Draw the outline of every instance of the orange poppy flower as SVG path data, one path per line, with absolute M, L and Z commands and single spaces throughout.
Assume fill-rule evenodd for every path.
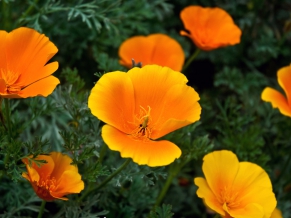
M 190 124 L 200 119 L 201 108 L 198 102 L 199 96 L 194 89 L 186 85 L 188 79 L 181 73 L 173 70 L 167 67 L 163 67 L 155 65 L 147 65 L 141 68 L 136 67 L 128 71 L 128 73 L 117 71 L 104 74 L 95 85 L 92 90 L 88 100 L 88 105 L 93 115 L 106 123 L 102 129 L 102 137 L 111 150 L 119 151 L 124 158 L 130 157 L 135 162 L 139 164 L 145 164 L 149 166 L 161 166 L 168 165 L 181 155 L 181 150 L 174 144 L 165 140 L 155 140 L 173 131 Z
M 272 185 L 268 175 L 261 167 L 253 163 L 247 162 L 239 162 L 237 156 L 230 151 L 223 150 L 221 151 L 217 151 L 207 154 L 203 159 L 203 164 L 202 168 L 206 179 L 199 177 L 194 179 L 194 183 L 199 187 L 197 191 L 198 197 L 202 198 L 205 204 L 212 210 L 216 212 L 225 218 L 237 217 L 244 218 L 265 218 L 270 217 L 277 204 L 275 196 L 272 190 Z
M 43 34 L 41 34 L 31 28 L 21 27 L 9 33 L 0 29 L 0 97 L 5 98 L 24 98 L 38 96 L 43 96 L 45 97 L 52 93 L 56 86 L 60 81 L 55 77 L 50 75 L 58 69 L 58 62 L 54 62 L 46 64 L 58 51 L 57 47 Z
M 184 63 L 185 57 L 184 52 L 181 46 L 177 41 L 170 37 L 164 34 L 153 34 L 146 36 L 135 36 L 128 39 L 123 42 L 119 48 L 120 64 L 128 68 L 132 68 L 132 58 L 136 63 L 141 62 L 143 66 L 153 64 L 170 67 L 173 70 L 177 71 L 181 71 Z
M 236 26 L 232 18 L 227 12 L 220 8 L 204 8 L 200 6 L 189 6 L 181 10 L 180 17 L 183 22 L 185 29 L 189 32 L 181 31 L 180 30 L 180 34 L 184 36 L 188 36 L 199 49 L 208 51 L 222 47 L 238 44 L 242 33 L 238 26 Z
M 38 166 L 33 162 L 30 167 L 27 157 L 21 160 L 26 164 L 27 172 L 21 175 L 30 182 L 34 190 L 39 197 L 44 200 L 49 201 L 56 200 L 54 199 L 69 200 L 62 196 L 74 193 L 80 193 L 84 188 L 84 183 L 81 179 L 81 176 L 78 172 L 78 168 L 72 164 L 72 160 L 69 156 L 58 152 L 51 152 L 50 155 L 40 155 L 35 158 L 35 160 L 45 160 L 47 163 L 42 164 Z
M 261 96 L 262 100 L 267 102 L 271 102 L 273 108 L 278 108 L 279 110 L 283 115 L 291 117 L 291 65 L 282 68 L 277 72 L 277 76 L 279 84 L 282 88 L 284 91 L 286 95 L 286 97 L 275 89 L 268 87 L 264 89 Z

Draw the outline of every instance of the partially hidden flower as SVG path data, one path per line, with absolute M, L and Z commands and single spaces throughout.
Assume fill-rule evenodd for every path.
M 81 175 L 78 173 L 78 169 L 76 165 L 71 165 L 72 159 L 67 155 L 63 154 L 59 152 L 51 152 L 50 155 L 40 155 L 35 158 L 35 160 L 43 160 L 47 163 L 40 163 L 40 167 L 33 161 L 30 166 L 28 158 L 21 159 L 25 164 L 27 169 L 27 173 L 25 172 L 21 175 L 30 182 L 36 194 L 42 199 L 48 201 L 52 201 L 56 199 L 69 200 L 63 196 L 74 193 L 80 193 L 84 188 L 84 183 L 81 179 Z
M 102 137 L 111 150 L 119 151 L 124 158 L 130 157 L 135 162 L 141 165 L 145 164 L 152 167 L 168 165 L 181 156 L 181 151 L 179 147 L 170 141 L 157 139 L 173 131 L 190 124 L 200 119 L 201 108 L 198 102 L 199 96 L 194 89 L 186 85 L 188 79 L 181 73 L 173 70 L 167 67 L 163 67 L 155 65 L 147 65 L 141 68 L 136 67 L 128 71 L 128 73 L 117 71 L 104 74 L 95 85 L 91 91 L 88 101 L 88 105 L 93 115 L 106 123 L 102 129 Z
M 269 218 L 274 210 L 277 204 L 275 196 L 272 190 L 272 185 L 268 175 L 261 167 L 253 163 L 247 162 L 240 162 L 235 154 L 230 151 L 224 150 L 220 151 L 215 151 L 204 156 L 202 169 L 205 176 L 205 179 L 201 177 L 195 178 L 194 182 L 198 187 L 197 193 L 198 197 L 202 198 L 205 204 L 212 210 L 216 212 L 225 218 Z
M 278 209 L 276 207 L 275 209 L 271 215 L 271 217 L 269 218 L 283 218 L 282 212 Z
M 180 16 L 181 19 L 187 32 L 182 30 L 180 33 L 181 35 L 189 37 L 197 47 L 203 50 L 207 51 L 240 43 L 240 38 L 242 33 L 239 27 L 235 25 L 235 24 L 232 18 L 227 12 L 220 8 L 213 8 L 197 6 L 188 6 L 181 11 Z
M 123 42 L 119 48 L 120 64 L 128 68 L 132 68 L 132 58 L 137 63 L 141 62 L 142 66 L 154 64 L 162 66 L 166 66 L 176 71 L 181 71 L 184 63 L 185 57 L 184 52 L 180 44 L 174 39 L 164 34 L 152 34 L 147 36 L 135 36 L 128 39 Z
M 56 86 L 60 81 L 55 77 L 50 74 L 54 73 L 58 68 L 58 62 L 54 62 L 46 64 L 58 51 L 57 47 L 43 34 L 41 34 L 32 29 L 24 27 L 20 27 L 9 33 L 0 29 L 0 97 L 5 98 L 24 98 L 38 96 L 43 96 L 45 97 L 52 93 Z
M 263 90 L 261 97 L 263 101 L 269 102 L 271 103 L 273 108 L 278 108 L 279 110 L 283 115 L 291 117 L 291 65 L 279 69 L 277 73 L 277 77 L 279 85 L 281 86 L 285 93 L 285 96 L 278 91 L 272 88 L 268 87 Z

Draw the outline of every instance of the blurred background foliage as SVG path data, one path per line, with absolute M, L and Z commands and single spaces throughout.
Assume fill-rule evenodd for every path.
M 78 166 L 86 185 L 86 191 L 91 189 L 124 162 L 118 152 L 110 151 L 104 143 L 100 135 L 101 122 L 91 114 L 87 106 L 87 101 L 90 90 L 101 75 L 106 72 L 126 69 L 118 64 L 118 48 L 125 39 L 135 35 L 147 35 L 151 33 L 165 33 L 176 39 L 182 46 L 188 58 L 196 48 L 189 39 L 179 35 L 179 31 L 184 28 L 179 16 L 180 10 L 189 5 L 197 5 L 223 8 L 232 16 L 235 22 L 243 31 L 241 43 L 235 46 L 218 49 L 210 52 L 201 52 L 185 73 L 189 80 L 189 84 L 197 90 L 201 97 L 202 116 L 199 122 L 165 136 L 182 148 L 184 154 L 178 161 L 185 163 L 176 176 L 161 206 L 154 208 L 156 198 L 167 177 L 169 167 L 151 168 L 131 163 L 103 189 L 91 193 L 85 198 L 81 198 L 82 194 L 70 196 L 70 201 L 58 201 L 47 203 L 45 217 L 105 217 L 109 218 L 136 217 L 165 218 L 170 217 L 213 217 L 196 195 L 197 189 L 193 183 L 193 178 L 202 175 L 202 157 L 211 150 L 228 149 L 236 153 L 241 161 L 249 161 L 259 164 L 269 173 L 278 202 L 278 208 L 282 210 L 284 217 L 291 217 L 291 151 L 291 119 L 282 115 L 269 104 L 261 101 L 260 96 L 263 89 L 268 86 L 281 90 L 277 83 L 276 74 L 277 70 L 290 64 L 291 56 L 291 2 L 287 0 L 168 0 L 98 0 L 94 1 L 70 0 L 65 1 L 49 0 L 27 0 L 23 1 L 11 0 L 1 0 L 0 25 L 2 30 L 10 31 L 21 26 L 31 27 L 47 35 L 60 51 L 53 59 L 59 62 L 60 68 L 55 74 L 62 82 L 48 98 L 40 97 L 10 101 L 14 138 L 9 147 L 5 132 L 5 126 L 0 126 L 1 167 L 0 204 L 1 217 L 36 217 L 40 204 L 39 200 L 28 183 L 20 175 L 25 169 L 20 159 L 27 155 L 61 151 L 71 155 Z M 8 154 L 10 159 L 4 167 L 3 157 Z

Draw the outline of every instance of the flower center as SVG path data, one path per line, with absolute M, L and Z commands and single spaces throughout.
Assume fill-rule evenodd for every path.
M 36 192 L 39 197 L 46 200 L 51 200 L 55 199 L 51 196 L 50 192 L 54 190 L 56 187 L 56 181 L 55 177 L 50 178 L 49 176 L 48 178 L 44 179 L 40 179 L 40 181 L 36 183 Z
M 227 208 L 223 208 L 228 212 L 228 208 L 235 208 L 239 206 L 240 205 L 240 201 L 237 198 L 239 193 L 238 192 L 234 192 L 227 187 L 225 187 L 221 190 L 220 195 L 219 202 L 225 207 Z
M 152 129 L 152 127 L 150 127 L 151 119 L 150 113 L 151 109 L 149 105 L 147 110 L 141 106 L 140 105 L 140 110 L 138 115 L 135 116 L 134 124 L 136 127 L 132 132 L 130 135 L 135 139 L 138 140 L 149 140 L 151 135 Z
M 1 69 L 0 70 L 0 79 L 2 79 L 4 80 L 6 85 L 6 89 L 4 91 L 8 94 L 12 94 L 17 93 L 21 90 L 21 86 L 20 86 L 14 83 L 18 80 L 19 76 L 20 75 L 9 70 Z

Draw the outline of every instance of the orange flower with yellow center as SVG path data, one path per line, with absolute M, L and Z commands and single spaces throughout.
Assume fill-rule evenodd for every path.
M 201 108 L 198 102 L 199 96 L 194 89 L 186 85 L 187 79 L 182 73 L 174 71 L 167 67 L 163 67 L 155 65 L 147 65 L 141 68 L 134 68 L 128 71 L 128 73 L 117 71 L 104 74 L 99 80 L 93 88 L 88 100 L 88 105 L 93 115 L 106 123 L 102 129 L 102 137 L 111 150 L 119 151 L 122 157 L 130 157 L 135 162 L 139 164 L 145 164 L 149 166 L 159 166 L 168 165 L 181 155 L 181 151 L 177 145 L 165 140 L 155 141 L 159 138 L 173 131 L 190 124 L 200 119 Z
M 231 16 L 227 12 L 220 8 L 204 8 L 200 6 L 188 6 L 181 11 L 180 16 L 185 28 L 188 32 L 184 31 L 180 31 L 181 35 L 189 37 L 198 48 L 208 51 L 222 47 L 238 44 L 242 33 L 238 26 L 236 26 Z
M 58 51 L 57 47 L 43 34 L 41 34 L 34 30 L 26 27 L 22 27 L 11 31 L 13 32 L 7 33 L 6 31 L 0 30 L 0 97 L 5 98 L 24 98 L 38 96 L 47 96 L 52 93 L 59 81 L 57 78 L 51 75 L 54 72 L 58 69 L 58 62 L 54 62 L 46 64 Z
M 123 42 L 119 48 L 120 64 L 128 68 L 132 68 L 132 58 L 137 63 L 141 62 L 143 66 L 147 65 L 156 64 L 162 66 L 166 66 L 176 71 L 181 71 L 184 63 L 185 57 L 184 52 L 181 46 L 177 41 L 170 37 L 164 34 L 152 34 L 147 36 L 135 36 L 128 39 Z
M 84 188 L 84 183 L 81 179 L 81 176 L 78 172 L 78 168 L 72 164 L 72 160 L 69 156 L 58 152 L 51 152 L 50 155 L 40 155 L 35 158 L 35 160 L 44 160 L 47 162 L 38 166 L 34 161 L 30 166 L 27 157 L 22 160 L 26 165 L 27 171 L 28 172 L 21 175 L 30 182 L 36 194 L 42 199 L 47 201 L 51 201 L 56 199 L 69 200 L 62 196 L 74 193 L 80 193 Z
M 253 163 L 247 162 L 239 162 L 236 155 L 230 151 L 223 150 L 221 151 L 217 151 L 207 154 L 203 159 L 203 164 L 202 168 L 206 179 L 199 177 L 194 179 L 194 183 L 199 187 L 197 191 L 198 197 L 202 198 L 205 203 L 209 208 L 226 218 L 269 218 L 274 210 L 277 204 L 275 196 L 272 190 L 272 185 L 268 175 L 261 167 Z
M 278 91 L 272 88 L 268 87 L 264 89 L 261 96 L 262 100 L 266 101 L 267 102 L 271 102 L 273 108 L 278 108 L 279 110 L 283 115 L 291 117 L 291 65 L 290 65 L 280 69 L 277 73 L 278 82 L 280 86 L 281 86 L 285 93 L 286 97 Z

